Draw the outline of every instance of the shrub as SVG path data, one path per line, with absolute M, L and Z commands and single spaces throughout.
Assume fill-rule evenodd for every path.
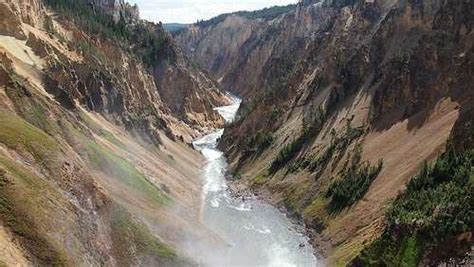
M 247 149 L 254 152 L 261 153 L 273 143 L 274 139 L 273 135 L 269 133 L 265 133 L 259 132 L 249 140 L 248 141 L 247 145 Z
M 310 171 L 314 172 L 318 172 L 324 169 L 331 158 L 335 150 L 335 147 L 337 147 L 333 144 L 331 144 L 323 153 L 321 156 L 316 158 L 308 164 L 309 168 Z
M 400 265 L 407 262 L 413 262 L 417 265 L 422 257 L 418 252 L 423 251 L 427 253 L 433 252 L 433 257 L 429 257 L 434 263 L 461 257 L 470 249 L 470 245 L 457 241 L 456 236 L 462 233 L 472 231 L 474 224 L 474 172 L 473 168 L 474 156 L 474 151 L 458 152 L 451 146 L 436 162 L 433 166 L 425 164 L 420 173 L 411 180 L 405 192 L 396 198 L 387 215 L 387 226 L 382 236 L 364 250 L 354 262 L 354 264 L 361 265 L 373 264 L 378 265 Z
M 365 127 L 364 126 L 353 128 L 349 121 L 346 126 L 346 130 L 342 136 L 338 137 L 336 136 L 336 132 L 333 128 L 331 132 L 332 137 L 331 142 L 328 148 L 319 156 L 310 161 L 307 165 L 308 169 L 312 172 L 316 172 L 318 173 L 324 170 L 332 158 L 334 154 L 338 151 L 340 155 L 343 155 L 346 150 L 351 143 L 355 140 L 359 138 L 364 135 L 365 131 Z
M 275 172 L 281 168 L 287 163 L 295 156 L 298 151 L 300 151 L 305 141 L 305 134 L 304 134 L 298 138 L 282 149 L 272 163 L 270 168 L 270 172 L 274 173 Z
M 382 160 L 380 160 L 377 166 L 372 166 L 366 162 L 359 167 L 353 166 L 345 173 L 342 179 L 338 180 L 331 184 L 326 194 L 326 197 L 331 198 L 328 207 L 331 212 L 337 212 L 355 203 L 363 197 L 369 188 L 372 182 L 379 174 L 383 166 Z

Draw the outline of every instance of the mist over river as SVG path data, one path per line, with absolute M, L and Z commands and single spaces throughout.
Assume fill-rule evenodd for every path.
M 228 266 L 260 266 L 283 267 L 298 266 L 306 267 L 322 265 L 318 262 L 308 241 L 308 237 L 298 231 L 288 218 L 276 208 L 253 197 L 244 199 L 232 195 L 229 191 L 225 175 L 227 168 L 227 163 L 223 153 L 217 149 L 217 142 L 225 130 L 221 129 L 193 142 L 195 148 L 203 154 L 207 161 L 202 173 L 203 185 L 203 223 L 223 239 L 229 245 L 224 249 L 214 251 L 211 256 L 207 255 L 198 260 L 205 266 L 217 267 Z M 228 123 L 232 121 L 240 105 L 240 99 L 234 98 L 234 105 L 216 108 Z

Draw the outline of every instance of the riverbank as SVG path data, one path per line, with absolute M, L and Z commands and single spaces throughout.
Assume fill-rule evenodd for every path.
M 202 172 L 203 186 L 203 198 L 202 223 L 223 239 L 229 245 L 220 249 L 215 249 L 210 253 L 201 250 L 197 260 L 208 266 L 230 266 L 234 265 L 245 266 L 316 266 L 320 264 L 314 254 L 305 231 L 301 224 L 295 223 L 283 213 L 269 203 L 249 194 L 237 196 L 232 184 L 226 177 L 228 165 L 223 153 L 217 149 L 217 143 L 225 130 L 221 129 L 197 140 L 193 144 L 196 149 L 202 153 L 207 160 Z M 228 122 L 232 122 L 241 102 L 237 100 L 234 105 L 215 108 Z
M 302 218 L 295 213 L 291 213 L 286 206 L 281 203 L 276 202 L 271 196 L 271 193 L 265 190 L 256 190 L 251 187 L 240 180 L 231 178 L 232 176 L 229 172 L 227 175 L 229 183 L 229 191 L 234 197 L 238 198 L 242 198 L 242 196 L 245 200 L 254 199 L 267 203 L 268 203 L 280 211 L 294 226 L 297 232 L 309 237 L 310 243 L 316 257 L 321 261 L 327 256 L 327 250 L 323 244 L 325 243 L 315 230 L 307 225 Z

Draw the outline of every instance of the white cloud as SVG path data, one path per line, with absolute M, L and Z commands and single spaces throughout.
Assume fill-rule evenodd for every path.
M 225 0 L 158 0 L 128 0 L 132 3 L 137 3 L 140 9 L 140 13 L 142 18 L 156 22 L 161 21 L 164 23 L 178 22 L 179 23 L 192 23 L 202 19 L 208 19 L 223 13 L 233 12 L 243 10 L 256 10 L 276 5 L 285 5 L 298 2 L 295 0 L 243 0 L 239 1 Z

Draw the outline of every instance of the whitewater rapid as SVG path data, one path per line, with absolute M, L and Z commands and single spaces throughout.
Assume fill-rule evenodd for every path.
M 223 128 L 197 140 L 193 143 L 195 148 L 201 152 L 207 161 L 202 174 L 203 184 L 203 223 L 221 237 L 228 245 L 225 249 L 213 251 L 212 256 L 207 255 L 201 262 L 206 266 L 216 267 L 235 266 L 302 267 L 310 267 L 319 265 L 306 236 L 296 230 L 294 225 L 276 208 L 253 197 L 245 199 L 235 197 L 230 194 L 225 176 L 227 168 L 227 162 L 222 152 L 217 149 L 217 142 L 224 132 Z M 233 97 L 234 105 L 216 108 L 227 122 L 232 122 L 240 105 L 240 99 Z

